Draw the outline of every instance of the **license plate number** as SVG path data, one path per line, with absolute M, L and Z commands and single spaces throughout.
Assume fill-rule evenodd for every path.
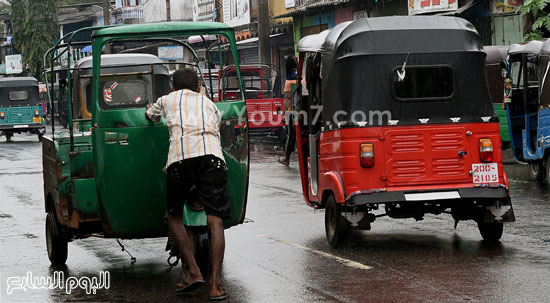
M 32 119 L 33 123 L 38 123 L 42 122 L 42 118 L 40 117 L 33 117 Z
M 472 164 L 473 180 L 473 184 L 486 183 L 499 183 L 498 171 L 498 167 L 497 163 L 488 163 L 486 164 Z
M 19 128 L 27 128 L 30 126 L 28 125 L 14 125 L 14 127 Z

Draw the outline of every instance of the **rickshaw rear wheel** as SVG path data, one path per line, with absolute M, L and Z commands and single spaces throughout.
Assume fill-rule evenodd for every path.
M 43 135 L 44 134 L 40 133 L 38 135 L 38 141 L 41 142 L 42 140 Z
M 532 178 L 537 181 L 540 182 L 544 181 L 547 175 L 547 173 L 542 161 L 538 162 L 532 163 L 529 163 L 529 171 Z
M 503 232 L 503 223 L 486 223 L 478 222 L 478 227 L 481 235 L 484 240 L 488 242 L 496 242 L 500 240 L 502 236 Z
M 334 196 L 330 195 L 327 199 L 326 203 L 325 216 L 325 225 L 326 237 L 328 242 L 331 247 L 336 248 L 340 246 L 345 239 L 347 235 L 346 230 L 346 222 L 344 217 L 342 216 L 341 207 L 335 200 Z
M 206 229 L 199 229 L 194 232 L 195 244 L 195 258 L 198 266 L 204 278 L 208 278 L 210 271 L 210 248 L 209 237 L 208 233 Z
M 10 133 L 6 133 L 5 135 L 6 137 L 6 141 L 11 141 L 11 139 L 13 136 L 14 135 Z
M 546 179 L 546 184 L 550 186 L 550 155 L 547 155 L 546 160 L 546 165 L 545 169 L 547 178 Z
M 47 213 L 46 220 L 46 241 L 47 247 L 48 257 L 52 265 L 64 265 L 66 262 L 68 254 L 68 242 L 66 237 L 62 234 L 61 229 L 58 223 L 54 213 L 50 211 Z

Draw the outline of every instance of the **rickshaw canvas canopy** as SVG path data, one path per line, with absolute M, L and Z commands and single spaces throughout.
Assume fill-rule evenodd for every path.
M 122 57 L 119 53 L 118 55 L 101 55 L 101 67 L 109 67 L 126 66 L 124 67 L 135 65 L 137 61 L 144 66 L 154 64 L 159 64 L 154 67 L 156 73 L 169 74 L 168 69 L 160 64 L 164 62 L 157 57 L 153 55 L 147 54 L 124 54 Z M 80 59 L 80 60 L 75 63 L 74 68 L 77 69 L 91 69 L 93 61 L 91 56 Z
M 14 77 L 12 78 L 0 78 L 0 87 L 15 87 L 34 86 L 38 86 L 38 82 L 36 78 L 32 77 Z
M 485 45 L 484 50 L 487 55 L 486 62 L 486 64 L 500 64 L 501 61 L 506 59 L 509 46 L 486 46 Z
M 485 54 L 481 40 L 474 27 L 466 20 L 454 17 L 430 16 L 401 16 L 364 19 L 341 24 L 330 30 L 315 36 L 302 38 L 298 46 L 298 51 L 312 49 L 321 42 L 323 35 L 325 40 L 321 49 L 322 59 L 321 75 L 322 87 L 323 122 L 330 128 L 355 127 L 350 114 L 357 111 L 368 113 L 372 110 L 391 112 L 391 120 L 398 120 L 399 125 L 408 124 L 419 124 L 419 118 L 428 118 L 429 124 L 446 123 L 452 118 L 460 118 L 462 122 L 480 122 L 488 119 L 497 120 L 491 104 L 484 100 L 490 100 L 485 77 Z M 447 69 L 449 79 L 447 83 L 449 94 L 439 97 L 420 97 L 408 99 L 401 99 L 395 94 L 393 78 L 397 69 L 402 67 L 406 61 L 407 71 L 416 67 L 423 68 Z M 342 110 L 347 112 L 338 123 L 334 124 L 334 114 Z M 390 121 L 383 121 L 381 125 L 387 125 Z M 371 123 L 367 126 L 375 126 Z
M 526 54 L 533 54 L 538 55 L 541 51 L 543 45 L 543 41 L 534 40 L 527 43 L 520 44 L 516 44 L 512 45 L 508 51 L 508 55 L 513 55 L 525 53 Z
M 438 16 L 394 16 L 392 17 L 382 17 L 363 19 L 351 22 L 344 22 L 331 29 L 315 35 L 307 36 L 301 39 L 298 45 L 298 52 L 311 51 L 316 51 L 328 54 L 332 53 L 335 60 L 346 56 L 375 54 L 416 53 L 425 53 L 463 51 L 482 51 L 482 45 L 474 26 L 464 19 Z M 417 39 L 412 40 L 406 37 L 413 31 Z M 465 43 L 467 37 L 472 37 L 471 43 Z M 434 39 L 434 35 L 441 38 Z
M 540 53 L 541 55 L 550 56 L 550 39 L 544 41 L 541 47 Z

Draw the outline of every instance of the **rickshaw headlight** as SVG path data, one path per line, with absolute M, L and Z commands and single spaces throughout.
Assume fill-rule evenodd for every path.
M 360 147 L 360 162 L 361 166 L 366 168 L 373 167 L 375 162 L 374 153 L 374 145 L 371 143 L 362 143 Z
M 489 139 L 483 138 L 479 140 L 479 146 L 480 160 L 483 162 L 492 162 L 493 160 L 493 144 L 491 140 L 492 139 Z

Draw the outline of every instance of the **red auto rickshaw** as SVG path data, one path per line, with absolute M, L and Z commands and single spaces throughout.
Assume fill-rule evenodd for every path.
M 281 142 L 286 138 L 284 129 L 283 116 L 283 98 L 274 96 L 272 86 L 272 76 L 271 69 L 268 65 L 262 64 L 253 64 L 249 65 L 240 65 L 240 71 L 243 83 L 249 123 L 249 134 L 253 136 L 256 135 L 275 135 Z M 219 95 L 221 100 L 233 100 L 241 97 L 241 93 L 238 87 L 238 82 L 236 70 L 234 65 L 230 65 L 220 71 L 219 82 Z
M 451 213 L 454 221 L 475 220 L 484 240 L 499 241 L 503 232 L 503 222 L 515 221 L 506 175 L 503 169 L 499 121 L 492 107 L 485 74 L 485 55 L 479 35 L 470 23 L 460 18 L 432 16 L 372 18 L 343 23 L 321 33 L 304 37 L 299 43 L 299 84 L 293 97 L 301 178 L 305 200 L 313 208 L 325 208 L 325 229 L 328 242 L 334 247 L 339 245 L 350 229 L 369 229 L 375 218 L 384 216 L 422 220 L 425 214 Z M 385 210 L 383 214 L 374 214 L 379 210 Z

